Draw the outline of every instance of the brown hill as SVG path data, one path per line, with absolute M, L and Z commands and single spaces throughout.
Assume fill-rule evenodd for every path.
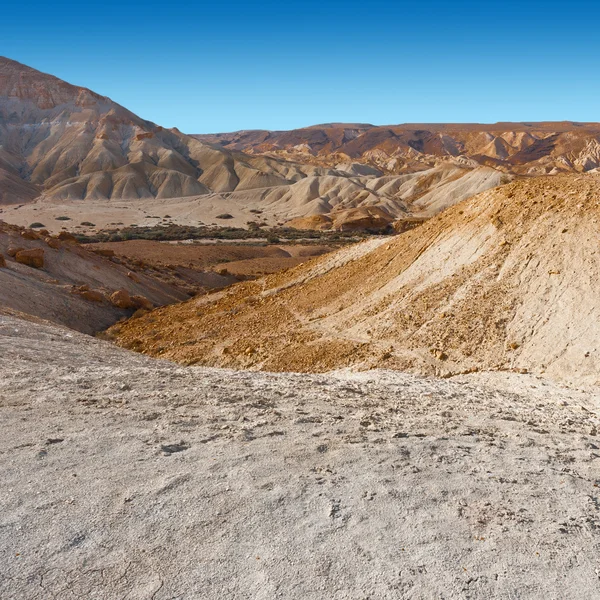
M 243 131 L 226 134 L 194 135 L 199 140 L 219 144 L 224 148 L 301 160 L 317 165 L 333 166 L 339 163 L 356 161 L 381 169 L 387 173 L 399 173 L 430 167 L 440 161 L 471 166 L 484 165 L 496 167 L 510 173 L 536 175 L 571 171 L 584 172 L 600 166 L 600 123 L 541 122 L 535 123 L 458 124 L 408 124 L 389 126 L 378 126 L 359 124 L 330 124 L 289 131 Z
M 600 379 L 600 334 L 596 283 L 600 276 L 600 258 L 597 242 L 600 231 L 600 178 L 592 175 L 537 178 L 519 181 L 483 193 L 440 214 L 418 228 L 395 238 L 369 240 L 257 282 L 236 285 L 225 293 L 158 310 L 144 318 L 124 324 L 113 331 L 123 345 L 151 354 L 187 363 L 272 370 L 320 371 L 349 366 L 368 368 L 379 366 L 442 375 L 477 369 L 526 369 L 571 381 L 597 383 Z
M 6 58 L 0 58 L 0 204 L 23 203 L 43 193 L 44 197 L 53 200 L 82 200 L 165 198 L 199 195 L 215 191 L 224 192 L 291 183 L 309 174 L 321 173 L 319 169 L 264 157 L 251 157 L 202 143 L 173 129 L 167 130 L 141 118 L 111 100 L 88 89 L 76 86 Z

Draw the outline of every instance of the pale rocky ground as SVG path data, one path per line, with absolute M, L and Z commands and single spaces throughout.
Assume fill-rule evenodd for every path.
M 600 446 L 597 390 L 577 391 L 527 375 L 483 373 L 443 381 L 388 371 L 336 372 L 324 375 L 275 374 L 180 366 L 134 354 L 64 328 L 0 316 L 0 417 L 3 434 L 0 440 L 0 599 L 90 599 L 345 599 L 500 598 L 591 599 L 600 597 Z

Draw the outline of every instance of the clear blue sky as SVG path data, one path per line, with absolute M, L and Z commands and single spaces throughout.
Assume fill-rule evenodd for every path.
M 0 24 L 0 54 L 109 96 L 142 117 L 168 127 L 175 126 L 190 134 L 255 128 L 286 129 L 333 121 L 384 124 L 408 122 L 482 122 L 544 120 L 600 121 L 600 32 L 597 2 L 579 1 L 395 1 L 282 0 L 275 2 L 232 1 L 194 2 L 67 2 L 41 3 L 24 1 L 4 4 Z

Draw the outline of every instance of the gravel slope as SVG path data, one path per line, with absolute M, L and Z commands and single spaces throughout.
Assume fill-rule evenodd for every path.
M 482 373 L 457 380 L 435 380 L 387 371 L 317 375 L 254 373 L 178 366 L 131 353 L 72 331 L 0 316 L 0 425 L 4 434 L 0 437 L 0 599 L 213 599 L 499 598 L 592 599 L 600 596 L 600 516 L 598 412 L 600 398 L 595 391 L 575 391 L 523 375 Z

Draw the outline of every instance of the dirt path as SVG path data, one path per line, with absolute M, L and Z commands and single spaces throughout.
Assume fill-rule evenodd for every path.
M 146 358 L 67 330 L 0 316 L 0 481 L 0 599 L 297 599 L 499 598 L 592 599 L 600 596 L 600 455 L 598 394 L 572 391 L 528 376 L 485 374 L 459 381 L 426 379 L 387 371 L 314 375 L 253 373 L 178 366 Z

